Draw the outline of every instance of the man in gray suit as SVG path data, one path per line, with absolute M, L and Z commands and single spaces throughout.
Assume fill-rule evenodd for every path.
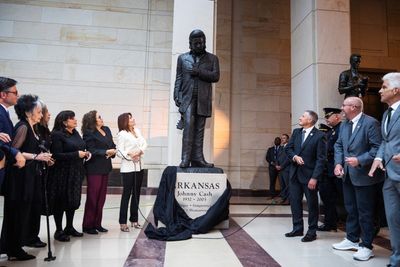
M 389 107 L 383 116 L 381 130 L 383 139 L 369 174 L 372 178 L 377 168 L 385 170 L 387 178 L 384 184 L 383 191 L 386 215 L 390 233 L 390 237 L 392 249 L 392 253 L 389 266 L 400 266 L 400 107 L 400 72 L 395 73 L 388 73 L 382 78 L 383 84 L 379 92 L 381 96 L 381 102 L 387 103 Z
M 368 173 L 372 164 L 381 142 L 380 126 L 377 120 L 363 113 L 363 103 L 361 99 L 356 97 L 349 97 L 344 100 L 342 110 L 347 120 L 341 124 L 339 138 L 334 146 L 335 152 L 335 165 L 334 174 L 339 177 L 343 177 L 343 191 L 345 208 L 348 214 L 346 222 L 346 238 L 340 243 L 333 244 L 333 248 L 339 250 L 358 250 L 353 255 L 353 259 L 365 261 L 374 256 L 372 250 L 372 243 L 374 236 L 374 213 L 379 183 L 383 181 L 383 176 L 371 178 Z M 359 244 L 360 237 L 362 242 Z

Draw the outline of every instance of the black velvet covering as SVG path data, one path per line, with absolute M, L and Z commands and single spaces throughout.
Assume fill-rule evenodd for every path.
M 229 217 L 229 202 L 231 195 L 231 186 L 228 180 L 227 183 L 227 188 L 214 205 L 202 216 L 195 219 L 191 219 L 180 206 L 176 200 L 174 194 L 176 181 L 177 167 L 173 166 L 168 166 L 164 171 L 162 175 L 153 211 L 156 226 L 160 220 L 166 227 L 155 228 L 150 222 L 146 228 L 145 233 L 148 238 L 167 241 L 172 241 L 183 240 L 191 238 L 193 234 L 205 234 L 215 226 Z M 222 169 L 216 168 L 202 168 L 203 172 L 210 173 L 223 173 Z M 190 171 L 186 171 L 193 168 L 189 168 L 184 172 L 201 172 L 194 168 Z

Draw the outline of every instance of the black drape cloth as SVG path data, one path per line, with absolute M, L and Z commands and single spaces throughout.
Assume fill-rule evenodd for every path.
M 160 220 L 166 227 L 155 228 L 150 222 L 145 230 L 145 233 L 148 238 L 166 241 L 172 241 L 183 240 L 191 238 L 193 234 L 204 234 L 211 230 L 215 226 L 229 217 L 229 200 L 231 196 L 231 186 L 228 180 L 227 183 L 227 188 L 214 205 L 202 216 L 195 219 L 191 219 L 180 206 L 176 200 L 174 194 L 176 181 L 177 167 L 173 166 L 168 166 L 164 171 L 162 175 L 155 204 L 153 209 L 155 225 L 157 225 Z

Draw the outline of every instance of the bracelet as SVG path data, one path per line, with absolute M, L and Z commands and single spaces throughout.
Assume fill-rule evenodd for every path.
M 35 160 L 37 156 L 37 154 L 32 154 L 32 160 Z

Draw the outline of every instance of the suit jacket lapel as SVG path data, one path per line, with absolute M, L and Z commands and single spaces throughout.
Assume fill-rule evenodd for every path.
M 399 117 L 400 112 L 400 108 L 397 108 L 393 114 L 392 114 L 390 122 L 387 128 L 388 129 L 387 132 L 387 136 L 391 130 L 398 119 L 399 119 L 400 115 Z
M 303 128 L 300 128 L 300 132 L 299 130 L 298 133 L 294 138 L 295 138 L 294 145 L 294 151 L 298 156 L 301 151 L 301 149 L 302 145 L 301 147 L 302 137 L 302 132 Z
M 318 130 L 314 127 L 311 131 L 307 137 L 304 141 L 305 142 L 301 145 L 301 149 L 300 152 L 304 149 L 315 133 L 316 130 Z M 301 140 L 301 137 L 300 138 Z M 301 141 L 300 142 L 301 144 Z
M 357 124 L 353 132 L 349 141 L 349 145 L 353 142 L 361 127 L 365 116 L 363 113 Z M 350 125 L 349 123 L 350 127 L 353 127 Z
M 385 128 L 385 126 L 384 122 L 386 121 L 387 117 L 388 111 L 386 110 L 383 115 L 383 117 L 381 125 L 381 132 L 383 137 L 386 137 L 387 135 Z

